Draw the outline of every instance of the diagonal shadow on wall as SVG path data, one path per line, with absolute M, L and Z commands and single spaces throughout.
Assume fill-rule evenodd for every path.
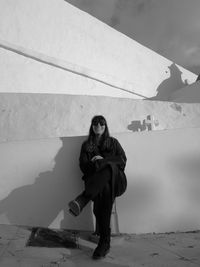
M 55 158 L 55 165 L 52 171 L 49 171 L 41 173 L 36 178 L 34 184 L 27 185 L 19 187 L 10 192 L 7 197 L 0 201 L 0 214 L 5 214 L 10 224 L 48 227 L 56 218 L 62 210 L 64 215 L 60 224 L 61 228 L 72 229 L 79 229 L 92 230 L 93 226 L 92 213 L 90 205 L 86 208 L 78 218 L 75 218 L 68 213 L 67 203 L 83 190 L 84 185 L 81 177 L 82 175 L 79 169 L 78 162 L 81 144 L 83 140 L 83 137 L 67 137 L 63 138 L 60 138 L 62 142 L 62 146 Z
M 169 69 L 170 77 L 164 80 L 158 87 L 156 91 L 157 91 L 157 95 L 153 97 L 145 99 L 146 100 L 150 100 L 167 101 L 171 101 L 171 97 L 172 93 L 188 85 L 187 81 L 184 81 L 183 83 L 181 75 L 182 73 L 175 63 L 173 63 L 167 68 Z

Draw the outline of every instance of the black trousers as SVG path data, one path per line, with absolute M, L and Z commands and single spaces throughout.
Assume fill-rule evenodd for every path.
M 112 196 L 112 188 L 111 184 L 112 172 L 110 166 L 106 166 L 106 167 L 90 176 L 85 182 L 85 188 L 84 195 L 90 199 L 94 202 L 93 210 L 99 230 L 100 238 L 105 238 L 109 236 L 110 236 L 110 224 L 112 208 L 114 200 Z

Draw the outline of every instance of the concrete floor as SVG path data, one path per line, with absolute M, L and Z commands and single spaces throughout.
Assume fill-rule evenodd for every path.
M 31 233 L 29 229 L 25 227 L 12 226 L 4 225 L 0 225 L 0 267 L 67 267 L 84 267 L 97 266 L 134 267 L 142 266 L 155 267 L 162 267 L 166 266 L 173 267 L 177 266 L 180 267 L 200 266 L 200 231 L 185 233 L 157 234 L 127 235 L 122 235 L 119 237 L 114 237 L 112 241 L 112 247 L 110 252 L 104 260 L 95 261 L 91 259 L 92 252 L 96 245 L 92 242 L 90 242 L 79 237 L 78 242 L 79 248 L 74 249 L 60 248 L 32 247 L 26 245 Z

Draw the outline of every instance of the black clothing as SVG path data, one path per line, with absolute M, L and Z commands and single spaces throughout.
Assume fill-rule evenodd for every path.
M 90 200 L 94 201 L 93 210 L 96 219 L 96 223 L 98 227 L 98 233 L 100 237 L 98 245 L 94 252 L 93 257 L 95 260 L 105 256 L 109 252 L 110 244 L 110 233 L 111 235 L 110 222 L 113 203 L 116 197 L 121 195 L 125 192 L 127 185 L 127 180 L 124 171 L 127 159 L 124 151 L 117 139 L 113 137 L 109 137 L 99 144 L 94 143 L 87 140 L 82 145 L 79 160 L 80 168 L 84 174 L 82 178 L 85 183 L 85 189 L 79 198 L 85 201 L 78 201 L 76 198 L 76 207 L 78 202 L 78 207 L 83 208 L 80 203 L 86 203 Z M 100 155 L 103 158 L 92 161 L 92 157 Z
M 122 195 L 125 191 L 127 186 L 127 182 L 126 177 L 124 171 L 126 163 L 126 156 L 124 151 L 117 139 L 112 137 L 108 137 L 103 143 L 98 146 L 96 144 L 86 141 L 82 144 L 80 156 L 79 160 L 81 169 L 84 174 L 82 178 L 85 183 L 85 189 L 82 194 L 87 198 L 89 198 L 94 201 L 93 210 L 94 214 L 96 218 L 96 223 L 98 227 L 98 231 L 100 235 L 100 241 L 99 245 L 106 240 L 110 240 L 110 223 L 112 208 L 115 197 Z M 90 160 L 95 156 L 99 155 L 103 157 L 103 159 L 99 159 L 93 162 Z
M 117 139 L 113 137 L 109 137 L 99 146 L 90 143 L 86 141 L 82 144 L 80 156 L 79 161 L 81 169 L 84 175 L 82 178 L 85 182 L 86 192 L 88 187 L 91 194 L 91 200 L 97 195 L 97 191 L 101 191 L 106 183 L 110 181 L 112 192 L 112 199 L 123 194 L 125 191 L 127 186 L 127 182 L 126 177 L 124 171 L 126 163 L 126 156 L 124 151 Z M 95 155 L 99 155 L 103 157 L 103 159 L 100 159 L 93 162 L 91 160 Z M 109 175 L 112 177 L 105 178 L 108 176 L 102 173 L 109 167 L 111 171 Z

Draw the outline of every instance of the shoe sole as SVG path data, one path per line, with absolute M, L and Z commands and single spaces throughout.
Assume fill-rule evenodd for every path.
M 77 201 L 73 200 L 75 201 L 68 202 L 70 203 L 68 205 L 70 209 L 69 210 L 70 213 L 74 216 L 78 216 L 80 213 L 81 212 L 80 207 Z

